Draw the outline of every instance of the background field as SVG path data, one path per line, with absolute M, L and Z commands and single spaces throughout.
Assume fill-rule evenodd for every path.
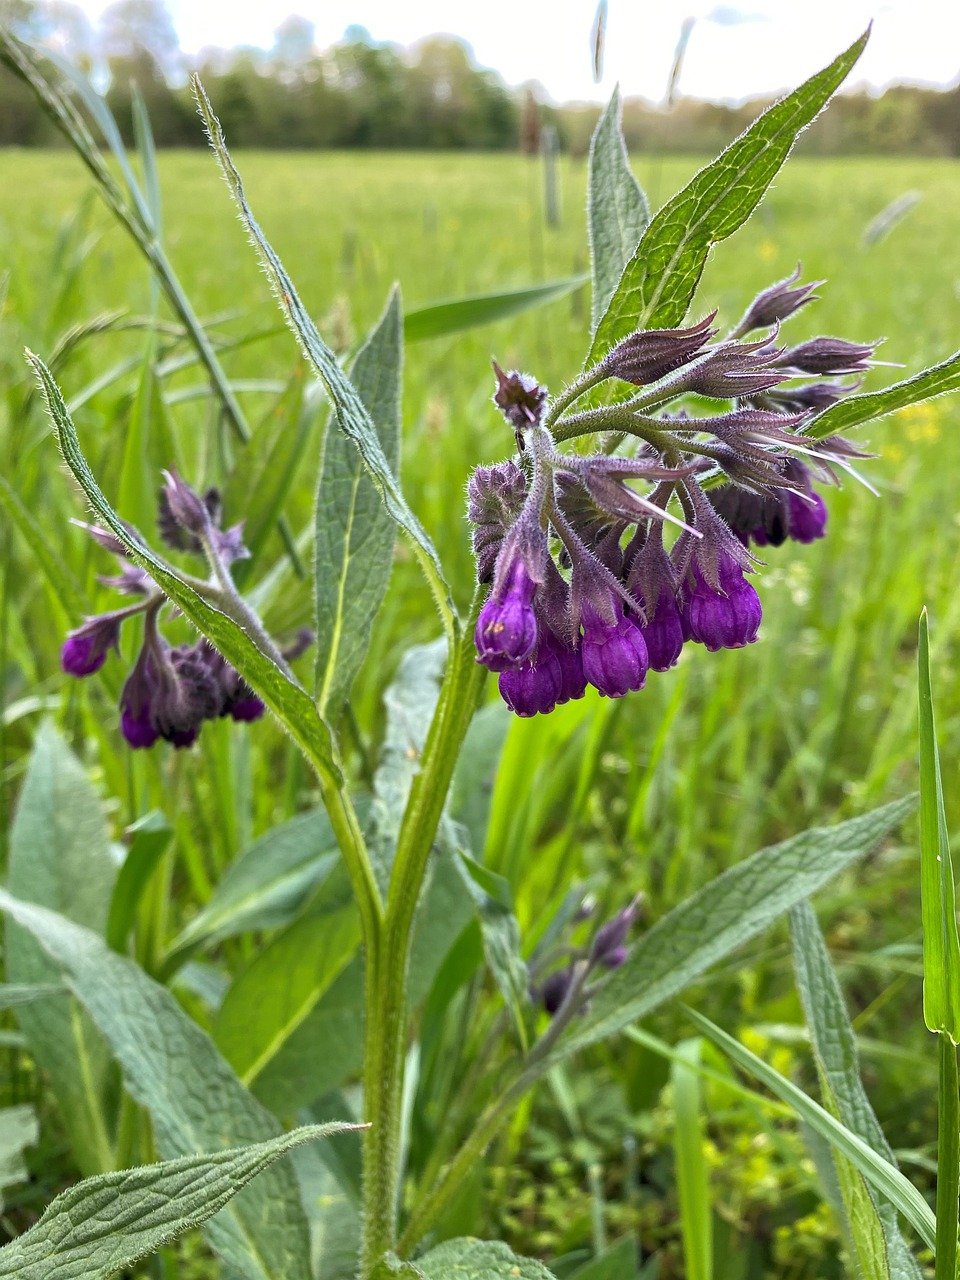
M 571 876 L 592 877 L 611 905 L 642 889 L 654 919 L 722 867 L 776 838 L 905 792 L 915 787 L 915 627 L 922 604 L 931 609 L 941 742 L 952 826 L 959 829 L 960 688 L 953 675 L 960 637 L 960 404 L 941 401 L 872 425 L 864 443 L 880 456 L 866 467 L 880 499 L 851 484 L 829 497 L 830 534 L 820 545 L 773 550 L 761 585 L 765 622 L 755 648 L 709 656 L 698 649 L 641 693 L 612 705 L 593 695 L 542 720 L 513 724 L 495 788 L 487 860 L 506 873 L 535 864 L 518 906 L 522 926 L 544 892 Z M 367 154 L 239 154 L 251 202 L 329 340 L 345 353 L 377 317 L 391 282 L 399 278 L 408 307 L 585 271 L 584 165 L 561 161 L 562 224 L 543 225 L 539 162 L 504 156 Z M 758 288 L 803 263 L 805 276 L 830 281 L 790 327 L 791 340 L 824 331 L 862 340 L 885 336 L 881 357 L 912 370 L 954 351 L 960 326 L 960 263 L 955 242 L 960 170 L 953 161 L 798 159 L 788 166 L 756 217 L 712 258 L 695 317 L 715 307 L 733 323 Z M 168 913 L 185 919 L 249 838 L 309 803 L 309 782 L 274 728 L 264 723 L 247 736 L 217 724 L 197 754 L 120 763 L 109 682 L 67 683 L 56 657 L 66 620 L 19 537 L 3 526 L 2 659 L 6 687 L 4 805 L 9 810 L 37 720 L 51 709 L 97 769 L 121 827 L 164 794 L 178 830 L 178 859 Z M 105 563 L 66 522 L 83 511 L 63 474 L 22 366 L 24 344 L 47 357 L 69 326 L 115 308 L 143 316 L 153 304 L 146 269 L 97 203 L 87 203 L 88 181 L 71 155 L 0 152 L 0 281 L 9 272 L 0 330 L 0 470 L 38 519 L 53 548 L 103 606 L 111 597 L 94 584 Z M 609 1231 L 639 1221 L 651 1241 L 670 1240 L 669 1126 L 657 1102 L 667 1069 L 647 1050 L 622 1044 L 598 1053 L 583 1096 L 558 1101 L 547 1089 L 493 1155 L 490 1185 L 509 1188 L 507 1219 L 491 1226 L 532 1251 L 562 1252 L 590 1235 L 590 1207 L 606 1186 Z M 490 404 L 490 355 L 556 386 L 576 371 L 586 343 L 589 297 L 581 290 L 541 310 L 480 330 L 408 347 L 404 400 L 406 489 L 465 597 L 472 583 L 463 489 L 471 466 L 507 453 L 510 437 Z M 920 1180 L 933 1133 L 934 1053 L 919 1025 L 919 901 L 913 831 L 818 903 L 864 1040 L 867 1082 L 891 1141 Z M 279 431 L 297 355 L 277 316 L 211 161 L 201 153 L 161 154 L 166 247 L 202 316 L 222 316 L 222 334 L 267 334 L 224 355 L 244 402 L 259 432 Z M 779 1278 L 830 1275 L 834 1228 L 812 1194 L 813 1174 L 790 1125 L 781 1128 L 726 1100 L 711 1120 L 725 1230 L 741 1239 L 758 1237 Z M 81 342 L 57 371 L 108 496 L 116 498 L 125 435 L 139 413 L 144 331 L 116 325 Z M 793 1068 L 797 1015 L 783 936 L 772 934 L 711 981 L 699 1007 Z M 225 444 L 194 367 L 165 380 L 166 410 L 153 406 L 152 431 L 168 430 L 190 478 L 219 483 L 232 467 L 227 504 L 239 518 L 246 502 L 244 456 Z M 357 706 L 361 731 L 377 739 L 381 695 L 407 641 L 435 633 L 430 604 L 402 551 Z M 654 202 L 663 202 L 696 167 L 687 159 L 636 157 L 634 167 Z M 320 431 L 311 431 L 287 509 L 295 530 L 308 523 Z M 310 587 L 291 576 L 270 609 L 277 630 L 310 620 Z M 907 190 L 922 199 L 879 243 L 864 242 L 866 225 Z M 876 369 L 870 387 L 895 379 L 896 369 Z M 663 1020 L 657 1031 L 671 1039 L 682 1024 Z M 99 393 L 91 384 L 113 370 L 118 375 Z

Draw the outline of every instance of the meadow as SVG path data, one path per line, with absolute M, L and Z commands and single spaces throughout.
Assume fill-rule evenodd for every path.
M 507 733 L 498 770 L 458 781 L 466 802 L 490 807 L 483 861 L 513 883 L 521 935 L 534 927 L 541 905 L 574 879 L 612 908 L 639 892 L 651 922 L 743 855 L 814 824 L 855 815 L 916 788 L 916 627 L 922 606 L 929 608 L 949 823 L 959 829 L 960 687 L 952 674 L 960 654 L 960 402 L 944 399 L 900 412 L 863 430 L 876 497 L 852 482 L 829 494 L 829 536 L 814 545 L 780 547 L 763 576 L 764 623 L 756 646 L 714 655 L 686 650 L 679 666 L 627 700 L 589 696 L 538 719 L 506 723 L 493 702 L 477 732 Z M 197 369 L 172 331 L 145 338 L 158 306 L 145 265 L 98 202 L 72 153 L 0 152 L 0 473 L 33 516 L 56 557 L 95 606 L 105 606 L 102 557 L 69 522 L 84 506 L 61 464 L 21 351 L 25 345 L 51 361 L 108 498 L 149 497 L 148 481 L 125 462 L 125 441 L 136 434 L 158 468 L 168 447 L 193 481 L 224 482 L 228 519 L 241 519 L 256 496 L 273 444 L 285 430 L 298 432 L 283 509 L 294 532 L 309 525 L 324 410 L 304 392 L 305 375 L 211 160 L 203 151 L 159 155 L 165 246 L 197 310 L 223 341 L 223 359 L 256 432 L 246 451 L 223 430 Z M 514 156 L 243 152 L 237 157 L 251 202 L 330 345 L 347 355 L 374 322 L 395 279 L 408 308 L 586 272 L 585 165 L 560 160 L 560 225 L 545 224 L 540 163 Z M 218 722 L 193 752 L 135 759 L 116 751 L 115 689 L 106 681 L 68 682 L 57 657 L 70 618 L 22 537 L 4 520 L 0 650 L 5 692 L 1 826 L 6 830 L 36 730 L 49 715 L 92 771 L 116 831 L 160 808 L 173 828 L 172 852 L 145 905 L 141 963 L 161 973 L 173 939 L 207 901 L 224 872 L 266 830 L 317 803 L 310 777 L 292 746 L 267 719 L 249 732 Z M 960 319 L 960 272 L 953 212 L 960 197 L 960 168 L 944 160 L 807 159 L 801 154 L 782 172 L 758 213 L 711 257 L 697 303 L 732 324 L 760 288 L 803 264 L 804 279 L 825 279 L 820 301 L 791 322 L 792 341 L 821 332 L 884 342 L 878 358 L 912 372 L 954 351 Z M 661 1258 L 660 1280 L 682 1275 L 672 1174 L 670 1058 L 640 1037 L 587 1051 L 578 1077 L 552 1076 L 493 1149 L 467 1215 L 471 1232 L 501 1234 L 520 1250 L 557 1258 L 635 1231 Z M 471 467 L 507 454 L 510 434 L 491 405 L 491 356 L 555 388 L 578 366 L 591 305 L 585 288 L 507 321 L 407 346 L 404 369 L 402 474 L 407 495 L 463 590 L 472 575 L 464 490 Z M 921 961 L 916 833 L 908 821 L 899 839 L 818 896 L 817 907 L 852 1010 L 872 1101 L 903 1166 L 923 1186 L 934 1148 L 936 1056 L 918 1015 Z M 716 1275 L 801 1280 L 838 1275 L 839 1231 L 816 1194 L 813 1168 L 790 1117 L 728 1089 L 719 1057 L 704 1088 L 718 1234 Z M 696 989 L 697 1005 L 787 1072 L 810 1078 L 784 929 L 750 944 Z M 398 547 L 390 603 L 376 622 L 371 655 L 353 703 L 361 773 L 384 732 L 384 698 L 407 644 L 436 635 L 434 611 L 405 546 Z M 291 632 L 312 618 L 312 586 L 290 568 L 277 532 L 265 530 L 260 567 L 276 564 L 264 618 L 275 633 Z M 259 935 L 232 938 L 204 965 L 190 965 L 178 995 L 202 1024 L 213 1021 L 217 990 L 256 955 Z M 49 1137 L 32 1183 L 8 1192 L 4 1213 L 20 1228 L 72 1173 L 65 1147 Z M 697 166 L 685 158 L 634 156 L 634 169 L 655 207 L 681 186 Z M 42 1098 L 9 1022 L 0 1046 L 2 1102 L 21 1103 Z M 879 238 L 864 234 L 879 213 L 908 191 L 921 199 Z M 690 1033 L 675 1010 L 654 1017 L 645 1032 L 672 1044 Z M 871 390 L 901 376 L 882 364 L 867 376 Z M 98 332 L 73 330 L 103 316 Z

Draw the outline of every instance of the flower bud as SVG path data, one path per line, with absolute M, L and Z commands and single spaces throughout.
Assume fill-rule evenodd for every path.
M 611 697 L 619 697 L 643 687 L 650 660 L 642 632 L 634 620 L 624 614 L 622 608 L 618 604 L 614 623 L 609 623 L 589 605 L 585 605 L 582 614 L 583 622 L 582 659 L 585 678 L 602 694 Z
M 659 672 L 665 672 L 677 664 L 685 641 L 684 630 L 680 612 L 673 596 L 662 593 L 654 611 L 648 612 L 646 622 L 639 624 L 647 650 L 650 669 Z
M 574 980 L 574 972 L 571 966 L 548 975 L 538 993 L 539 1000 L 545 1010 L 551 1017 L 557 1013 L 566 1001 Z
M 542 417 L 548 392 L 531 375 L 515 371 L 506 374 L 495 361 L 493 365 L 497 383 L 497 388 L 493 396 L 494 403 L 518 433 L 527 428 L 538 425 Z
M 203 498 L 173 470 L 163 472 L 166 483 L 160 490 L 158 496 L 158 529 L 163 540 L 173 549 L 201 553 L 203 549 L 202 539 L 208 536 L 219 518 L 220 506 L 219 493 L 214 489 L 208 490 Z
M 781 355 L 782 349 L 775 346 L 773 337 L 761 341 L 749 342 L 730 341 L 719 344 L 691 369 L 685 383 L 687 390 L 712 398 L 731 399 L 754 395 L 769 390 L 785 379 L 786 375 L 782 369 L 773 366 L 773 362 Z
M 777 362 L 781 367 L 788 367 L 804 373 L 827 375 L 840 375 L 864 372 L 871 367 L 871 358 L 878 343 L 860 344 L 833 337 L 821 336 L 783 351 Z
M 813 292 L 823 281 L 793 287 L 800 276 L 799 264 L 794 273 L 764 290 L 754 299 L 737 328 L 736 332 L 742 334 L 761 328 L 772 327 L 794 314 L 807 303 L 816 299 L 817 295 Z
M 709 327 L 716 315 L 715 311 L 694 326 L 686 328 L 638 331 L 619 342 L 602 361 L 600 367 L 606 377 L 613 376 L 635 385 L 643 385 L 655 382 L 692 360 L 717 331 Z
M 534 652 L 537 641 L 537 622 L 533 607 L 537 584 L 531 578 L 521 558 L 517 557 L 511 566 L 502 587 L 498 590 L 496 586 L 480 611 L 475 630 L 475 641 L 480 661 L 492 670 L 503 671 L 526 662 Z
M 639 894 L 622 910 L 597 931 L 591 947 L 590 958 L 593 963 L 600 963 L 611 968 L 618 967 L 626 958 L 627 953 L 625 945 L 631 929 L 639 914 L 642 899 Z
M 694 586 L 685 603 L 683 614 L 691 639 L 704 645 L 710 652 L 723 648 L 740 648 L 756 640 L 762 614 L 761 604 L 755 589 L 745 580 L 742 570 L 733 559 L 723 554 L 718 563 L 718 587 L 711 586 L 696 562 L 692 567 Z
M 512 460 L 491 466 L 476 468 L 468 483 L 468 517 L 474 527 L 472 537 L 479 583 L 492 581 L 497 559 L 505 537 L 520 515 L 527 492 L 527 482 L 523 471 Z
M 121 623 L 127 615 L 124 611 L 89 617 L 82 626 L 68 633 L 61 651 L 61 663 L 63 671 L 76 677 L 87 677 L 102 668 L 110 648 L 118 649 Z
M 789 534 L 793 540 L 807 544 L 825 536 L 828 510 L 820 494 L 812 490 L 806 496 L 791 492 L 785 493 Z

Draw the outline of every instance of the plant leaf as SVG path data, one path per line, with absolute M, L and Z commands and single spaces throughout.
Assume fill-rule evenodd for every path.
M 0 907 L 29 932 L 63 971 L 68 985 L 92 1017 L 120 1063 L 128 1090 L 151 1113 L 158 1151 L 166 1160 L 197 1152 L 266 1141 L 280 1136 L 277 1121 L 246 1091 L 204 1031 L 186 1015 L 170 992 L 155 982 L 132 961 L 111 952 L 97 935 L 44 908 L 25 903 L 0 890 Z M 266 1172 L 255 1194 L 241 1193 L 224 1212 L 208 1223 L 204 1232 L 230 1272 L 247 1280 L 310 1280 L 308 1231 L 295 1179 L 289 1167 L 277 1166 Z
M 696 1011 L 686 1008 L 686 1016 L 730 1058 L 791 1107 L 809 1125 L 854 1164 L 870 1184 L 908 1220 L 931 1249 L 935 1249 L 935 1221 L 933 1213 L 920 1193 L 897 1168 L 875 1152 L 870 1146 L 791 1082 L 736 1040 Z
M 453 855 L 462 869 L 465 883 L 476 908 L 486 962 L 501 994 L 514 1025 L 520 1045 L 526 1051 L 528 1043 L 526 1015 L 530 1005 L 528 968 L 521 955 L 520 929 L 510 899 L 510 886 L 506 880 L 491 873 L 461 850 Z
M 705 1139 L 699 1071 L 701 1042 L 698 1038 L 679 1043 L 671 1068 L 674 1115 L 674 1143 L 678 1197 L 680 1205 L 683 1245 L 687 1280 L 713 1280 L 713 1230 L 708 1167 L 704 1149 Z
M 449 335 L 463 330 L 496 322 L 559 299 L 583 286 L 589 278 L 585 273 L 574 276 L 512 290 L 448 300 L 411 310 L 404 316 L 404 337 L 407 342 L 415 342 Z
M 43 362 L 30 352 L 26 354 L 38 377 L 63 457 L 99 517 L 127 549 L 129 559 L 147 572 L 224 657 L 236 667 L 314 763 L 338 783 L 342 777 L 334 755 L 330 730 L 303 689 L 291 681 L 258 647 L 238 624 L 211 605 L 129 530 L 105 498 L 80 449 L 76 431 L 57 384 Z
M 568 1280 L 639 1280 L 636 1243 L 629 1237 L 625 1237 L 614 1245 L 573 1272 Z
M 103 1280 L 143 1258 L 218 1212 L 250 1181 L 296 1147 L 353 1126 L 338 1123 L 304 1127 L 263 1142 L 111 1173 L 85 1180 L 57 1196 L 35 1225 L 0 1251 L 0 1276 L 14 1276 L 21 1280 Z
M 8 887 L 19 897 L 65 913 L 72 920 L 102 934 L 117 868 L 102 804 L 83 767 L 51 724 L 40 725 L 28 765 L 11 833 Z M 63 1116 L 77 1163 L 84 1173 L 96 1173 L 113 1166 L 113 1153 L 102 1101 L 111 1065 L 109 1054 L 94 1026 L 65 990 L 61 995 L 21 1006 L 16 1016 L 35 1060 L 47 1075 Z M 29 934 L 8 923 L 6 953 L 7 975 L 13 983 L 46 986 L 59 981 L 60 973 Z
M 28 1182 L 30 1175 L 24 1156 L 25 1147 L 36 1145 L 39 1138 L 39 1126 L 34 1108 L 28 1104 L 0 1108 L 0 1210 L 5 1206 L 3 1193 L 6 1189 Z M 0 1250 L 0 1261 L 4 1251 Z
M 812 906 L 807 901 L 793 908 L 790 914 L 794 966 L 826 1106 L 835 1117 L 892 1165 L 897 1164 L 875 1115 L 861 1081 L 856 1037 L 848 1018 L 842 994 Z M 868 1275 L 891 1276 L 898 1280 L 920 1280 L 921 1272 L 902 1238 L 893 1206 L 869 1190 L 862 1175 L 844 1157 L 837 1155 L 838 1176 L 862 1269 Z M 881 1248 L 877 1249 L 878 1226 Z
M 386 457 L 369 414 L 356 390 L 323 340 L 278 256 L 267 240 L 247 203 L 241 178 L 227 150 L 221 126 L 198 78 L 193 77 L 194 92 L 216 157 L 289 325 L 330 396 L 339 428 L 355 445 L 390 515 L 409 537 L 446 623 L 452 627 L 455 613 L 436 550 L 417 518 L 408 505 Z
M 930 676 L 928 623 L 925 609 L 919 626 L 918 675 L 920 756 L 920 833 L 923 947 L 923 1011 L 928 1029 L 947 1034 L 956 1045 L 960 1040 L 960 939 L 957 926 L 955 881 L 947 827 Z
M 426 1280 L 492 1280 L 554 1280 L 551 1272 L 538 1261 L 516 1255 L 505 1243 L 498 1241 L 487 1241 L 466 1237 L 444 1242 L 417 1259 L 416 1266 Z
M 75 625 L 87 609 L 87 602 L 77 582 L 65 567 L 61 556 L 51 545 L 39 522 L 4 476 L 0 474 L 0 506 L 10 523 L 18 529 L 25 543 L 37 562 L 46 580 L 50 596 L 60 617 L 70 625 Z
M 340 861 L 335 838 L 324 810 L 317 809 L 282 823 L 257 840 L 229 866 L 206 905 L 184 928 L 170 949 L 167 965 L 175 965 L 197 948 L 209 946 L 249 930 L 274 928 L 288 924 L 313 891 L 331 872 Z
M 0 984 L 0 1011 L 9 1010 L 34 1001 L 65 993 L 65 988 L 60 984 Z
M 648 202 L 631 169 L 621 127 L 621 100 L 618 86 L 597 124 L 590 144 L 588 178 L 588 214 L 592 279 L 592 324 L 595 329 L 606 311 L 627 264 L 632 258 L 651 217 Z
M 562 1056 L 615 1033 L 672 998 L 734 948 L 763 931 L 773 920 L 813 893 L 835 875 L 868 852 L 916 806 L 912 796 L 829 828 L 816 828 L 757 853 L 730 868 L 668 914 L 634 944 L 630 956 L 595 995 L 586 1013 L 557 1048 Z
M 831 406 L 811 422 L 802 434 L 818 439 L 840 433 L 914 404 L 960 389 L 960 350 L 942 362 L 880 391 L 848 397 Z
M 132 839 L 118 874 L 111 899 L 105 934 L 109 947 L 120 952 L 125 948 L 141 897 L 173 835 L 173 830 L 165 815 L 155 809 L 130 827 L 127 833 Z
M 356 953 L 359 942 L 359 920 L 353 904 L 338 911 L 309 913 L 295 921 L 272 941 L 233 982 L 218 1014 L 215 1031 L 216 1043 L 243 1083 L 249 1087 L 304 1022 Z
M 347 697 L 369 646 L 371 627 L 387 590 L 393 559 L 395 528 L 357 449 L 343 431 L 327 430 L 317 494 L 315 538 L 316 661 L 318 705 L 321 713 L 338 710 Z M 351 371 L 353 382 L 368 414 L 387 463 L 394 475 L 399 473 L 401 431 L 402 345 L 400 291 L 393 289 L 383 314 L 358 354 Z
M 683 322 L 712 246 L 730 236 L 749 218 L 786 159 L 798 134 L 813 121 L 859 59 L 869 37 L 869 29 L 831 64 L 767 110 L 757 120 L 654 216 L 627 266 L 605 312 L 598 324 L 586 365 L 593 365 L 623 338 L 638 328 L 672 327 Z

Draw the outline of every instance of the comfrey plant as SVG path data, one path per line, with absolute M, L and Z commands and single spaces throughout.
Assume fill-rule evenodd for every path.
M 228 1274 L 256 1280 L 504 1278 L 550 1280 L 545 1265 L 467 1236 L 485 1152 L 532 1089 L 585 1049 L 629 1030 L 778 918 L 791 912 L 797 973 L 827 1104 L 822 1108 L 698 1013 L 686 1010 L 701 1032 L 793 1107 L 834 1151 L 851 1254 L 870 1276 L 920 1276 L 897 1215 L 937 1254 L 938 1278 L 955 1277 L 957 1232 L 955 1149 L 936 1217 L 896 1166 L 859 1083 L 852 1035 L 808 897 L 894 830 L 913 807 L 909 800 L 800 836 L 749 857 L 642 931 L 639 901 L 614 903 L 600 921 L 577 885 L 517 919 L 511 882 L 480 862 L 486 819 L 477 784 L 484 734 L 468 737 L 489 669 L 518 715 L 543 714 L 593 688 L 618 699 L 674 665 L 689 642 L 714 650 L 750 645 L 762 624 L 755 579 L 772 547 L 823 535 L 827 511 L 817 487 L 851 470 L 858 453 L 847 434 L 865 421 L 958 386 L 960 356 L 880 391 L 856 394 L 875 347 L 830 337 L 787 345 L 780 329 L 813 295 L 797 275 L 764 291 L 727 333 L 714 312 L 686 323 L 709 251 L 746 222 L 793 146 L 857 61 L 867 36 L 765 114 L 652 218 L 626 160 L 616 98 L 600 120 L 590 154 L 593 327 L 583 371 L 551 399 L 532 375 L 496 369 L 495 401 L 516 437 L 516 457 L 476 471 L 468 488 L 479 584 L 467 609 L 398 482 L 402 313 L 396 291 L 347 373 L 326 345 L 252 213 L 208 99 L 194 86 L 213 149 L 286 318 L 333 408 L 319 470 L 315 523 L 315 685 L 308 691 L 289 666 L 306 636 L 285 649 L 273 639 L 231 565 L 244 553 L 240 528 L 222 529 L 215 495 L 201 495 L 171 470 L 162 491 L 159 527 L 171 550 L 206 559 L 207 576 L 186 573 L 150 546 L 110 503 L 86 462 L 62 394 L 44 362 L 31 355 L 65 461 L 96 514 L 90 533 L 122 562 L 114 585 L 133 603 L 80 624 L 63 645 L 64 670 L 83 677 L 103 668 L 125 622 L 142 614 L 144 639 L 120 695 L 120 731 L 132 747 L 188 746 L 207 720 L 272 713 L 314 773 L 321 804 L 305 854 L 300 820 L 268 835 L 235 865 L 178 935 L 165 935 L 166 911 L 149 913 L 149 947 L 131 946 L 155 848 L 149 825 L 118 874 L 109 831 L 96 851 L 86 830 L 76 911 L 50 895 L 51 863 L 65 836 L 37 799 L 52 778 L 70 778 L 96 811 L 82 767 L 49 732 L 39 738 L 12 838 L 11 891 L 0 890 L 25 1042 L 57 1090 L 78 1163 L 89 1174 L 0 1254 L 0 1275 L 108 1277 L 197 1223 Z M 396 532 L 407 538 L 443 625 L 444 639 L 404 655 L 389 701 L 379 766 L 354 744 L 349 699 L 387 589 Z M 126 169 L 127 198 L 75 108 L 24 47 L 5 39 L 4 56 L 47 105 L 154 269 L 240 441 L 249 434 L 231 387 L 162 250 L 149 200 Z M 270 939 L 216 997 L 203 1028 L 166 987 L 178 977 L 207 992 L 210 971 L 185 961 L 253 929 Z M 361 1126 L 361 1161 L 341 1133 L 317 1160 L 272 1163 L 296 1145 Z M 173 646 L 161 631 L 178 613 L 197 629 L 197 641 Z M 114 1123 L 112 1063 L 119 1067 L 125 1101 Z M 131 1152 L 156 1152 L 161 1163 L 130 1169 Z M 625 1280 L 642 1261 L 619 1253 Z M 931 1026 L 954 1026 L 931 1002 Z

